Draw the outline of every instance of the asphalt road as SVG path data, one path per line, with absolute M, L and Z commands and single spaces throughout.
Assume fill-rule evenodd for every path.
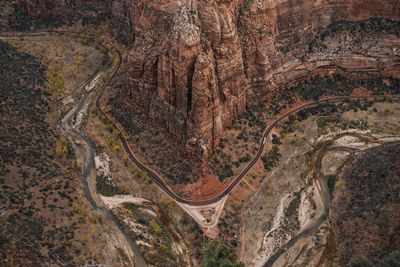
M 181 203 L 194 206 L 203 206 L 212 204 L 220 200 L 231 192 L 235 188 L 254 166 L 263 154 L 265 146 L 268 140 L 268 136 L 271 132 L 278 124 L 289 116 L 294 114 L 304 109 L 317 106 L 326 103 L 335 103 L 350 100 L 363 100 L 384 98 L 386 96 L 339 96 L 329 97 L 322 99 L 305 103 L 288 111 L 281 115 L 268 126 L 263 133 L 257 153 L 253 159 L 246 166 L 231 182 L 225 189 L 225 190 L 213 198 L 202 200 L 191 200 L 183 198 L 176 194 L 166 183 L 161 176 L 149 167 L 142 163 L 135 155 L 132 151 L 126 138 L 125 138 L 123 130 L 115 120 L 106 112 L 102 108 L 100 104 L 100 99 L 103 93 L 102 91 L 98 96 L 96 100 L 97 109 L 111 122 L 114 128 L 118 130 L 120 139 L 126 152 L 131 160 L 137 167 L 143 171 L 167 194 L 173 199 Z M 396 95 L 394 98 L 399 99 Z
M 122 129 L 108 113 L 104 111 L 100 104 L 100 100 L 104 92 L 104 90 L 117 73 L 122 63 L 122 57 L 120 51 L 116 50 L 119 56 L 119 62 L 117 67 L 96 98 L 96 107 L 112 124 L 115 129 L 119 131 L 119 136 L 124 148 L 130 159 L 134 163 L 143 171 L 167 194 L 173 199 L 181 203 L 194 206 L 203 206 L 212 204 L 217 202 L 229 194 L 241 181 L 255 165 L 262 155 L 270 133 L 278 124 L 289 116 L 294 114 L 304 109 L 317 106 L 326 103 L 335 103 L 350 100 L 363 100 L 384 98 L 386 96 L 340 96 L 330 97 L 305 103 L 286 112 L 273 121 L 265 130 L 260 140 L 259 148 L 255 156 L 246 166 L 231 182 L 220 194 L 211 199 L 199 200 L 191 200 L 183 198 L 176 194 L 164 181 L 162 177 L 149 167 L 143 164 L 134 154 L 131 149 Z M 66 131 L 71 133 L 85 142 L 88 148 L 86 158 L 87 158 L 83 172 L 83 177 L 86 181 L 93 168 L 93 164 L 94 150 L 89 139 L 74 128 L 69 125 L 71 120 L 82 108 L 84 104 L 89 99 L 89 95 L 85 95 L 76 107 L 74 111 L 67 115 L 63 121 L 62 126 Z M 130 245 L 137 256 L 137 247 L 130 236 L 111 212 L 107 209 L 98 205 L 86 185 L 85 195 L 94 208 L 100 211 L 105 218 L 114 222 L 123 233 Z M 302 236 L 313 229 L 307 229 L 286 244 L 270 259 L 266 262 L 264 266 L 269 266 L 293 244 Z M 35 33 L 18 33 L 18 36 L 24 36 L 29 35 L 36 36 L 45 33 L 41 32 Z M 94 74 L 82 87 L 89 83 L 95 76 Z M 319 222 L 322 223 L 325 219 L 322 215 Z M 393 96 L 396 100 L 400 99 L 398 96 Z M 74 33 L 60 33 L 63 34 L 76 34 Z M 55 32 L 45 32 L 46 34 Z
M 290 110 L 281 115 L 268 126 L 261 137 L 259 148 L 256 155 L 246 166 L 230 183 L 225 190 L 218 195 L 212 198 L 203 200 L 191 200 L 183 198 L 176 194 L 166 183 L 161 176 L 149 167 L 143 164 L 134 154 L 131 149 L 127 140 L 124 135 L 124 131 L 119 125 L 100 105 L 100 100 L 107 86 L 104 86 L 96 98 L 96 108 L 105 116 L 106 116 L 116 130 L 118 130 L 120 138 L 124 148 L 130 159 L 134 163 L 143 171 L 167 194 L 173 199 L 181 203 L 194 206 L 202 206 L 212 204 L 220 200 L 231 192 L 241 181 L 254 166 L 261 157 L 267 142 L 267 137 L 276 126 L 290 115 L 292 115 L 303 109 L 317 106 L 321 104 L 342 102 L 348 100 L 357 100 L 380 99 L 386 97 L 382 95 L 364 96 L 336 96 L 308 102 Z M 33 36 L 37 36 L 50 33 L 63 34 L 73 34 L 78 35 L 78 33 L 70 32 L 45 32 L 23 33 L 17 33 L 0 33 L 0 36 L 15 37 L 20 37 L 28 35 Z M 112 75 L 109 82 L 114 78 L 122 63 L 122 59 L 120 60 L 116 70 Z M 400 96 L 392 96 L 394 99 L 399 100 Z M 121 59 L 121 53 L 116 49 Z M 86 84 L 90 82 L 89 79 Z

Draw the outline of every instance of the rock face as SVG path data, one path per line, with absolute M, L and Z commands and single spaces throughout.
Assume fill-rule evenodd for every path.
M 80 14 L 89 17 L 106 17 L 116 13 L 120 16 L 127 16 L 132 26 L 135 39 L 130 45 L 128 76 L 131 90 L 128 94 L 133 102 L 141 106 L 155 123 L 161 123 L 177 138 L 181 140 L 187 153 L 204 163 L 212 151 L 218 144 L 223 131 L 237 115 L 244 111 L 246 102 L 256 99 L 265 99 L 272 93 L 313 73 L 320 68 L 365 70 L 365 62 L 370 62 L 371 58 L 361 58 L 343 57 L 339 59 L 317 60 L 306 62 L 298 60 L 307 50 L 310 42 L 319 36 L 324 29 L 333 22 L 343 20 L 363 20 L 373 17 L 384 17 L 396 20 L 400 18 L 400 1 L 374 0 L 185 0 L 155 0 L 83 1 L 79 0 L 35 1 L 20 1 L 25 4 L 30 16 L 35 17 L 51 14 Z M 374 71 L 381 71 L 384 67 L 380 62 Z
M 131 68 L 129 76 L 133 91 L 137 93 L 140 101 L 144 99 L 144 108 L 149 111 L 150 117 L 164 123 L 172 134 L 185 140 L 187 151 L 200 160 L 207 158 L 213 148 L 217 146 L 224 127 L 230 124 L 232 119 L 244 110 L 246 101 L 245 97 L 248 84 L 244 69 L 243 59 L 238 28 L 238 3 L 217 3 L 213 1 L 167 1 L 133 1 L 131 7 L 131 19 L 134 26 L 135 40 L 129 57 Z
M 28 14 L 31 19 L 35 19 L 49 17 L 51 16 L 56 17 L 67 17 L 76 16 L 81 18 L 84 17 L 97 18 L 109 16 L 112 13 L 113 1 L 86 0 L 19 0 L 17 6 L 20 8 L 26 8 Z M 122 2 L 120 1 L 114 1 L 117 2 Z
M 246 75 L 251 85 L 252 92 L 261 96 L 265 95 L 273 89 L 290 83 L 292 79 L 281 75 L 283 69 L 289 69 L 296 57 L 303 55 L 308 48 L 308 44 L 320 34 L 333 22 L 345 20 L 356 21 L 365 20 L 372 17 L 385 17 L 397 20 L 399 16 L 400 1 L 365 1 L 361 0 L 353 1 L 330 0 L 312 1 L 247 1 L 253 3 L 243 6 L 240 17 L 242 42 L 244 49 L 244 56 L 246 63 Z
M 400 1 L 358 0 L 353 1 L 329 0 L 314 1 L 310 0 L 230 1 L 218 0 L 196 1 L 152 1 L 130 1 L 130 18 L 134 28 L 135 38 L 129 57 L 130 70 L 129 77 L 133 95 L 137 95 L 136 99 L 156 122 L 164 123 L 171 133 L 185 142 L 187 151 L 201 160 L 206 161 L 208 156 L 218 144 L 223 131 L 237 115 L 244 111 L 246 102 L 254 99 L 265 98 L 271 93 L 313 73 L 316 69 L 337 64 L 341 68 L 355 69 L 364 68 L 366 59 L 339 58 L 337 63 L 329 60 L 323 62 L 319 61 L 304 64 L 297 59 L 308 49 L 308 44 L 333 22 L 343 20 L 363 20 L 373 17 L 399 18 Z

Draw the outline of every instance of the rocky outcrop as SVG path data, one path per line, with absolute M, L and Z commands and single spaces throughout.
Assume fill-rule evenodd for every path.
M 353 1 L 335 1 L 331 0 L 313 1 L 309 0 L 263 1 L 248 0 L 244 1 L 219 1 L 215 0 L 199 1 L 142 1 L 130 1 L 131 19 L 136 39 L 130 50 L 129 63 L 131 67 L 130 80 L 133 92 L 153 119 L 166 125 L 170 132 L 185 143 L 186 151 L 205 163 L 208 156 L 217 145 L 225 127 L 239 114 L 245 109 L 245 103 L 254 99 L 266 98 L 269 94 L 311 74 L 319 68 L 337 68 L 360 69 L 372 64 L 374 60 L 367 57 L 356 58 L 347 56 L 325 60 L 301 61 L 300 57 L 307 52 L 309 43 L 334 21 L 347 20 L 362 20 L 373 17 L 399 18 L 400 1 L 359 0 Z M 378 68 L 382 69 L 382 63 L 379 59 Z
M 313 39 L 318 38 L 319 34 L 331 24 L 336 21 L 356 21 L 365 20 L 372 17 L 384 17 L 391 18 L 396 20 L 400 18 L 400 1 L 367 1 L 363 0 L 351 1 L 330 0 L 316 1 L 247 1 L 247 5 L 242 5 L 240 18 L 241 26 L 241 34 L 246 64 L 246 73 L 252 88 L 252 92 L 259 96 L 264 96 L 278 87 L 281 82 L 278 77 L 282 77 L 279 73 L 305 54 L 308 49 L 308 45 Z
M 233 3 L 218 4 L 213 1 L 197 2 L 193 1 L 161 3 L 154 3 L 154 1 L 141 1 L 132 5 L 131 18 L 136 38 L 129 57 L 131 69 L 130 76 L 130 82 L 135 93 L 140 96 L 135 98 L 143 101 L 152 119 L 164 123 L 171 133 L 184 141 L 187 153 L 205 163 L 213 148 L 217 146 L 224 127 L 228 125 L 235 116 L 244 110 L 246 101 L 245 97 L 248 84 L 245 76 L 242 52 L 237 26 L 237 4 Z M 164 25 L 157 28 L 153 25 Z

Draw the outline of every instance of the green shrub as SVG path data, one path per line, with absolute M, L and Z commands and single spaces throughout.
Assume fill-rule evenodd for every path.
M 127 190 L 114 185 L 109 182 L 106 177 L 98 175 L 96 177 L 96 188 L 97 192 L 105 196 L 109 196 L 120 195 L 129 194 L 129 192 Z
M 65 159 L 69 158 L 72 152 L 72 150 L 68 142 L 69 141 L 64 138 L 62 138 L 57 142 L 56 147 L 56 154 L 60 157 L 64 159 Z
M 278 146 L 273 146 L 273 147 L 269 153 L 261 158 L 263 162 L 265 170 L 269 171 L 276 167 L 279 162 L 281 155 Z
M 275 134 L 273 134 L 272 137 L 272 142 L 274 145 L 278 145 L 282 143 L 281 142 L 279 136 L 278 136 Z
M 221 181 L 222 181 L 228 177 L 230 177 L 234 175 L 234 173 L 232 169 L 232 166 L 229 164 L 225 164 L 223 168 L 219 171 L 218 175 Z
M 201 258 L 203 267 L 244 267 L 244 263 L 237 263 L 237 257 L 235 251 L 231 248 L 226 246 L 220 242 L 216 240 L 211 240 L 205 243 L 204 243 L 201 249 Z

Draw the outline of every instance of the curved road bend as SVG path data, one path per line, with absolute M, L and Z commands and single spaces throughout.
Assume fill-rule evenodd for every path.
M 342 96 L 330 97 L 305 103 L 284 113 L 274 120 L 270 126 L 266 128 L 260 141 L 260 145 L 256 155 L 250 162 L 232 181 L 225 190 L 215 197 L 211 199 L 196 201 L 185 199 L 179 196 L 169 188 L 160 175 L 153 170 L 142 163 L 136 158 L 129 145 L 124 135 L 124 131 L 119 126 L 112 117 L 107 114 L 100 106 L 100 99 L 103 94 L 104 90 L 115 76 L 119 69 L 122 63 L 122 57 L 120 51 L 114 47 L 118 54 L 119 60 L 118 65 L 107 82 L 100 90 L 100 92 L 96 98 L 96 106 L 99 111 L 110 120 L 113 125 L 119 132 L 119 136 L 126 152 L 127 152 L 129 157 L 142 171 L 146 172 L 163 191 L 175 200 L 185 204 L 196 206 L 208 205 L 217 202 L 230 193 L 240 182 L 254 166 L 262 155 L 267 141 L 267 137 L 276 126 L 287 117 L 296 113 L 303 109 L 317 106 L 324 103 L 335 103 L 350 100 L 355 100 L 378 99 L 388 97 L 383 95 L 369 96 Z M 88 148 L 86 158 L 87 158 L 85 167 L 83 171 L 83 178 L 86 184 L 85 189 L 85 195 L 94 208 L 100 211 L 105 218 L 115 223 L 121 231 L 125 237 L 136 257 L 135 259 L 137 266 L 148 266 L 142 257 L 137 257 L 137 255 L 141 255 L 135 243 L 116 217 L 106 208 L 98 206 L 89 189 L 87 184 L 87 180 L 93 168 L 94 150 L 88 138 L 75 129 L 68 125 L 71 120 L 82 108 L 85 102 L 89 100 L 87 93 L 76 108 L 72 115 L 66 120 L 67 132 L 69 127 L 69 131 L 85 142 Z M 313 231 L 317 227 L 326 219 L 326 215 L 321 215 L 318 220 L 318 223 L 311 228 L 305 230 L 288 242 L 282 247 L 266 262 L 264 266 L 270 266 L 289 248 L 299 239 Z M 89 80 L 80 86 L 82 88 L 92 81 L 100 70 L 98 70 Z M 397 100 L 400 100 L 400 96 L 388 96 Z M 65 32 L 51 32 L 49 33 L 66 34 Z M 33 34 L 33 35 L 44 34 L 42 33 Z
M 260 145 L 256 155 L 246 166 L 231 182 L 226 189 L 217 196 L 210 199 L 194 201 L 183 198 L 176 194 L 164 181 L 162 177 L 149 167 L 143 164 L 133 153 L 124 135 L 124 132 L 117 122 L 106 112 L 102 108 L 100 104 L 100 99 L 104 93 L 104 89 L 108 86 L 112 78 L 114 78 L 122 63 L 122 57 L 120 51 L 114 47 L 118 54 L 120 59 L 116 69 L 110 78 L 100 91 L 100 92 L 96 98 L 96 107 L 112 124 L 114 128 L 118 130 L 121 141 L 130 159 L 143 171 L 167 194 L 173 199 L 182 203 L 194 206 L 202 206 L 212 204 L 220 200 L 231 192 L 254 166 L 262 155 L 269 134 L 278 124 L 290 115 L 294 114 L 303 109 L 317 106 L 324 103 L 335 103 L 350 100 L 378 99 L 388 97 L 383 95 L 361 96 L 341 96 L 329 97 L 314 101 L 308 102 L 290 110 L 281 115 L 276 119 L 272 123 L 264 132 L 260 141 Z M 15 37 L 21 37 L 25 35 L 38 36 L 45 34 L 52 33 L 63 35 L 64 34 L 72 34 L 77 36 L 81 36 L 81 34 L 73 32 L 48 31 L 46 32 L 24 33 L 4 33 Z M 399 101 L 400 96 L 390 96 Z M 76 109 L 74 113 L 75 114 L 79 111 Z M 79 133 L 75 129 L 75 133 Z
M 91 99 L 92 93 L 90 92 L 85 92 L 85 87 L 94 80 L 94 79 L 101 71 L 105 71 L 111 64 L 108 54 L 109 49 L 105 46 L 99 43 L 98 44 L 103 52 L 107 52 L 106 56 L 98 68 L 88 79 L 73 90 L 72 95 L 80 96 L 81 98 L 77 104 L 68 112 L 62 120 L 61 125 L 62 130 L 66 133 L 68 133 L 83 141 L 85 145 L 85 153 L 81 156 L 83 156 L 84 165 L 82 173 L 82 178 L 85 184 L 84 191 L 85 196 L 93 209 L 101 213 L 102 217 L 113 225 L 119 230 L 133 253 L 136 267 L 148 267 L 135 242 L 117 218 L 106 208 L 97 202 L 93 192 L 90 189 L 88 181 L 93 169 L 94 163 L 95 150 L 90 139 L 73 127 L 70 124 L 73 119 Z M 37 37 L 51 34 L 77 36 L 83 36 L 82 34 L 74 32 L 46 31 L 42 31 L 38 32 L 27 33 L 23 32 L 0 32 L 0 38 L 15 38 L 27 36 Z M 100 90 L 103 91 L 109 84 L 119 70 L 122 63 L 122 56 L 120 52 L 116 47 L 112 46 L 113 49 L 117 52 L 119 61 L 111 76 L 110 77 Z
M 112 123 L 113 127 L 118 130 L 120 139 L 131 161 L 133 162 L 143 171 L 167 194 L 173 199 L 181 203 L 194 206 L 203 206 L 212 204 L 220 200 L 231 192 L 254 166 L 261 157 L 267 142 L 267 137 L 276 126 L 290 115 L 292 115 L 303 109 L 317 106 L 321 104 L 342 102 L 348 100 L 360 100 L 377 99 L 389 97 L 399 100 L 400 96 L 386 96 L 382 95 L 360 96 L 338 96 L 330 97 L 308 102 L 289 110 L 281 115 L 268 126 L 263 133 L 260 142 L 259 148 L 255 156 L 246 166 L 231 182 L 224 191 L 214 198 L 203 200 L 191 200 L 183 198 L 176 194 L 165 182 L 161 176 L 152 169 L 141 162 L 132 151 L 127 140 L 126 140 L 123 129 L 119 125 L 108 113 L 103 110 L 100 104 L 100 98 L 102 97 L 103 91 L 97 96 L 96 103 L 97 109 Z

